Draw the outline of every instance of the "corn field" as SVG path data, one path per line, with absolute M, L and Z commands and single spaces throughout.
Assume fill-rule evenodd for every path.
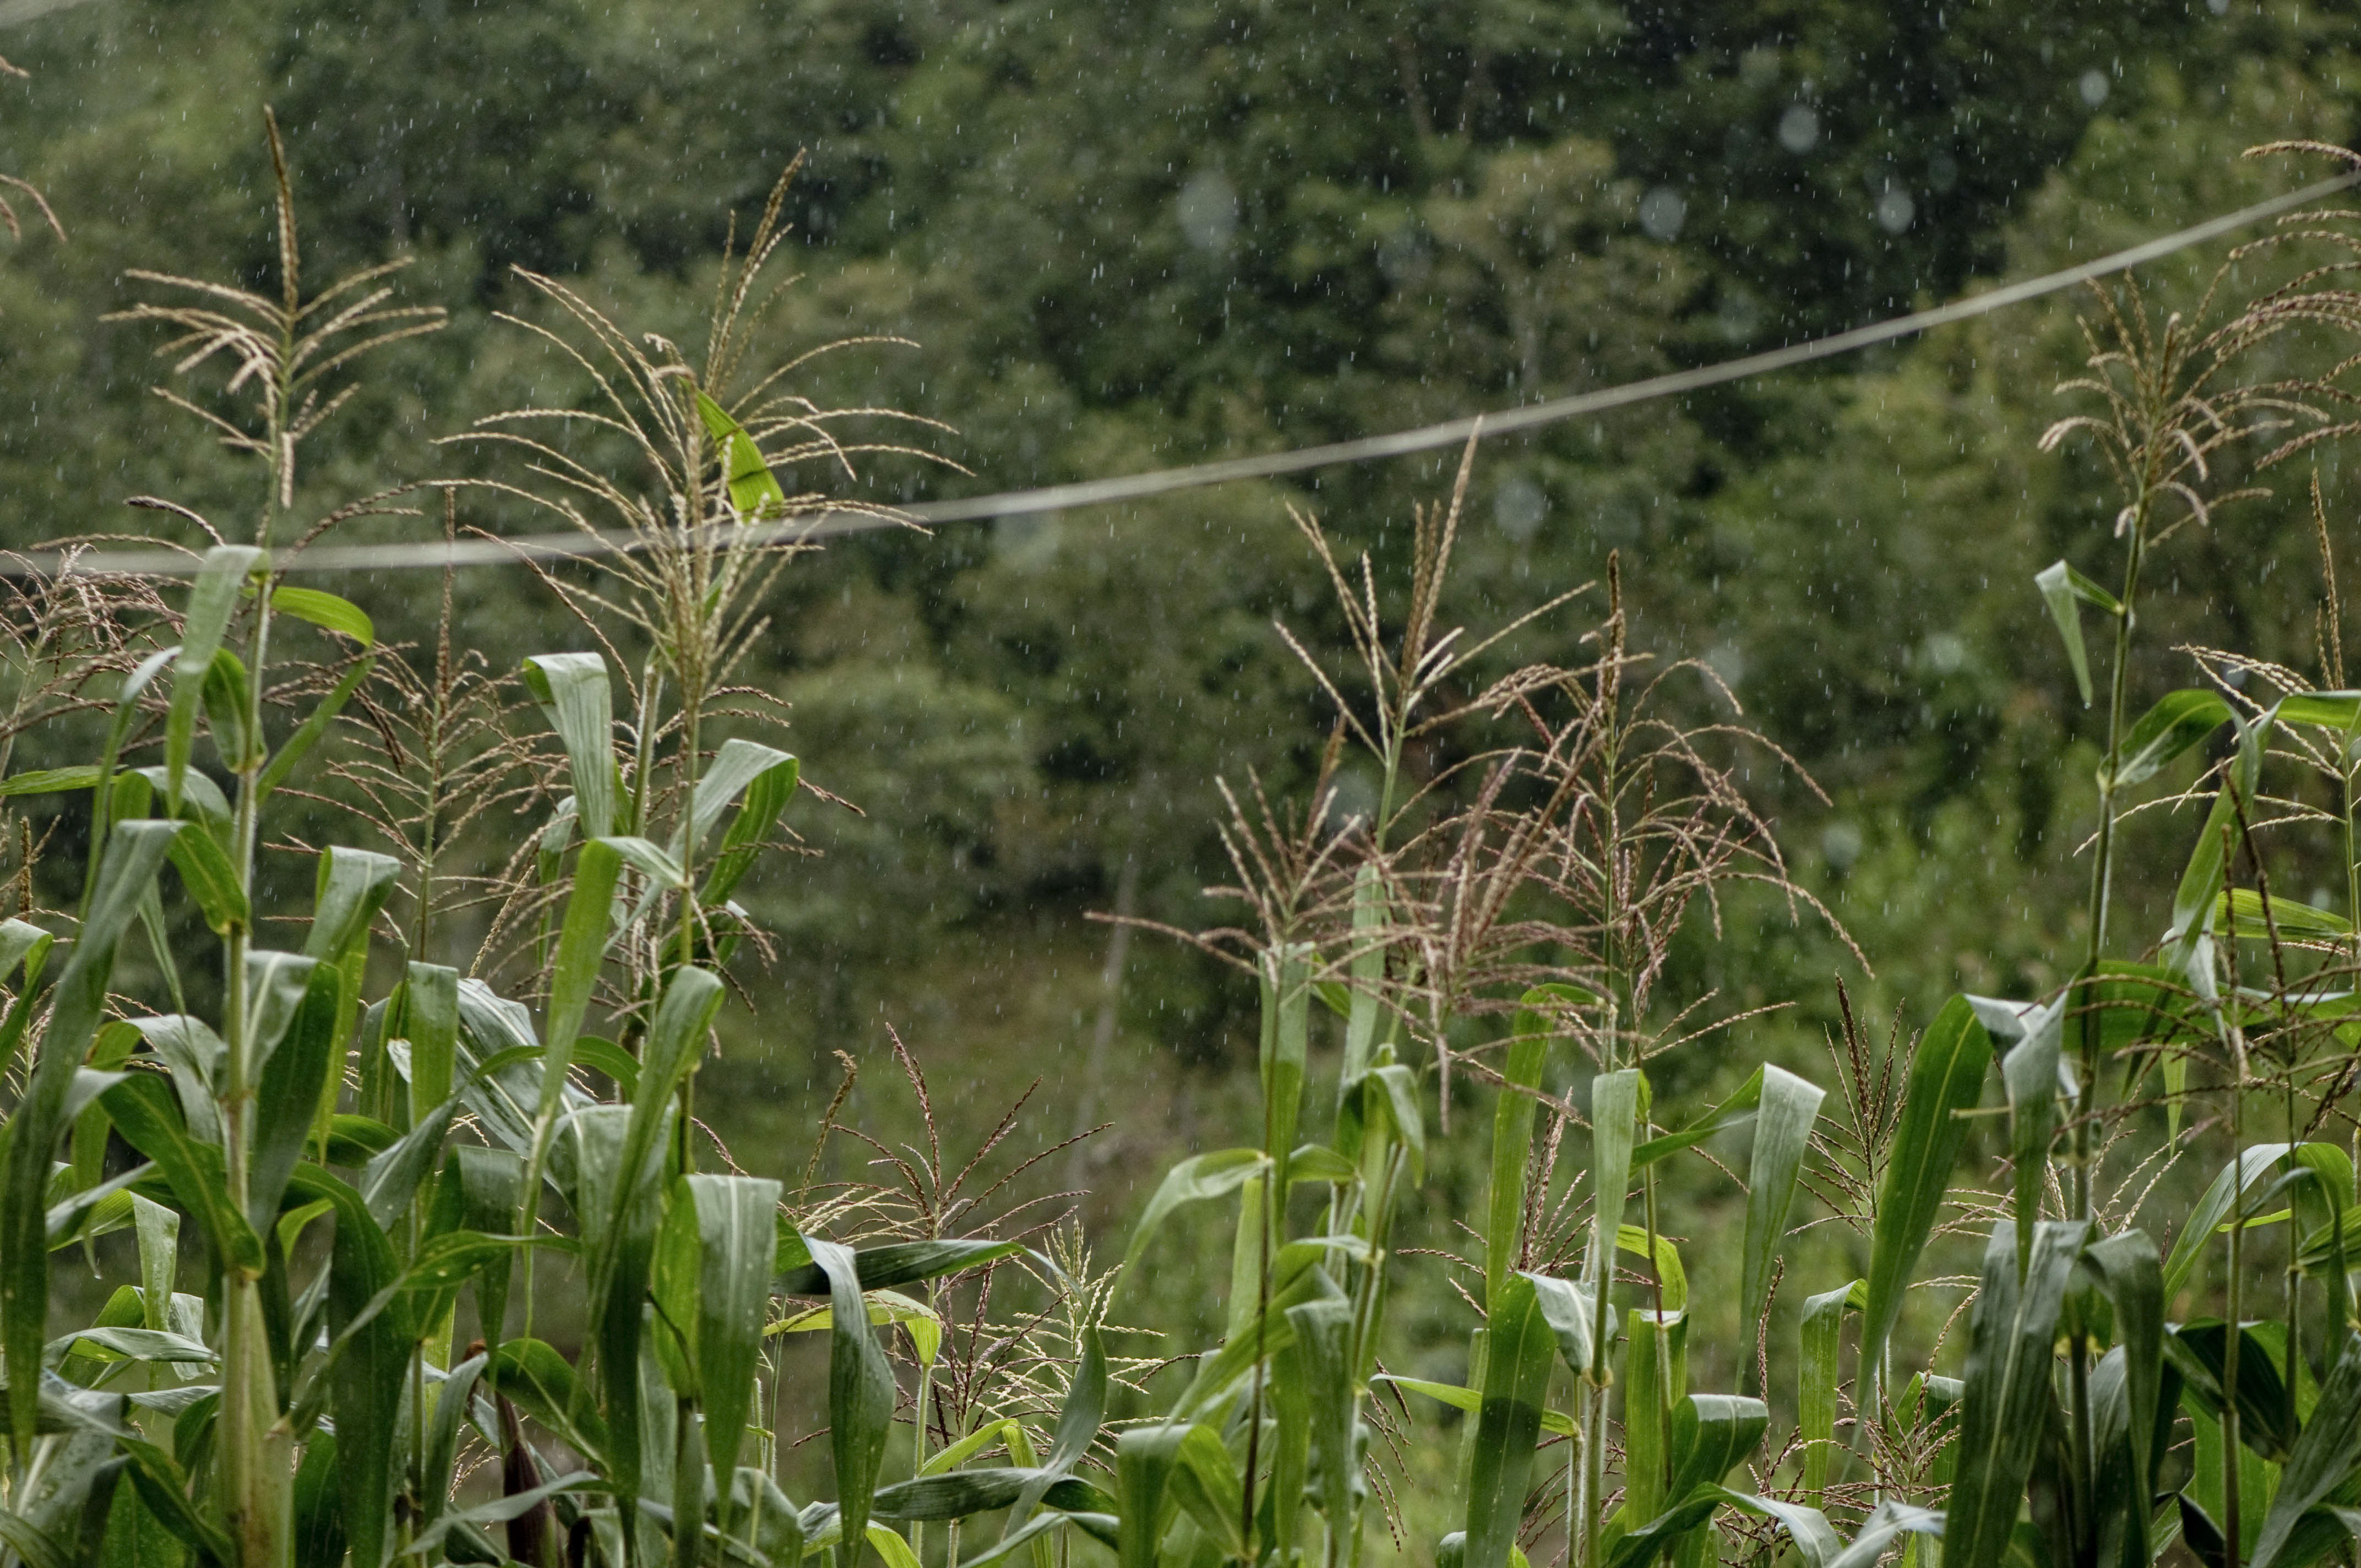
M 886 1148 L 880 1183 L 752 1177 L 697 1115 L 722 1010 L 762 1014 L 769 935 L 732 896 L 828 798 L 804 779 L 777 703 L 736 678 L 773 583 L 815 545 L 784 524 L 862 502 L 780 482 L 881 451 L 925 457 L 928 419 L 811 403 L 760 342 L 786 183 L 731 256 L 700 354 L 620 323 L 568 281 L 529 275 L 546 314 L 510 324 L 571 379 L 570 400 L 487 415 L 447 437 L 508 466 L 316 514 L 301 457 L 379 347 L 439 327 L 386 264 L 310 288 L 275 126 L 277 291 L 147 272 L 124 316 L 170 367 L 161 400 L 252 458 L 252 516 L 234 527 L 142 497 L 211 538 L 180 579 L 110 575 L 102 551 L 9 578 L 0 771 L 23 735 L 63 729 L 91 762 L 5 773 L 0 798 L 65 797 L 83 832 L 54 849 L 18 814 L 1 1031 L 0 1345 L 7 1379 L 0 1553 L 27 1568 L 383 1568 L 410 1562 L 613 1568 L 1117 1563 L 1121 1568 L 1759 1564 L 2127 1568 L 2188 1553 L 2209 1568 L 2353 1563 L 2361 1536 L 2361 1325 L 2352 1291 L 2361 973 L 2360 704 L 2330 614 L 2317 674 L 2197 649 L 2211 681 L 2129 711 L 2147 553 L 2180 529 L 2236 530 L 2232 502 L 2347 443 L 2361 245 L 2348 210 L 2307 213 L 2233 256 L 2200 313 L 2157 317 L 2129 283 L 2091 296 L 2087 365 L 2046 444 L 2097 452 L 2114 476 L 2114 587 L 2059 564 L 2037 580 L 2084 701 L 2105 711 L 2085 945 L 2048 995 L 1949 998 L 1914 1035 L 1847 1023 L 1821 1083 L 1766 1060 L 1718 1104 L 1666 1104 L 1650 1074 L 1729 1045 L 1741 1014 L 1659 994 L 1676 942 L 1746 943 L 1724 895 L 1766 886 L 1797 925 L 1837 925 L 1795 880 L 1749 780 L 1788 759 L 1740 721 L 1694 723 L 1666 693 L 1717 674 L 1632 646 L 1619 564 L 1487 631 L 1441 620 L 1477 444 L 1417 522 L 1406 586 L 1297 520 L 1349 635 L 1341 650 L 1276 627 L 1324 693 L 1334 729 L 1309 798 L 1230 778 L 1228 926 L 1110 917 L 1233 963 L 1259 988 L 1258 1121 L 1168 1170 L 1107 1267 L 1054 1199 L 1026 1198 L 986 1158 Z M 366 607 L 290 577 L 304 548 L 356 516 L 406 515 L 451 537 L 486 490 L 627 547 L 532 567 L 581 629 L 577 645 L 493 670 L 444 620 L 432 646 L 381 645 Z M 1148 1347 L 1124 1325 L 1154 1300 L 1177 1217 L 1203 1205 L 1235 1229 L 1217 1344 Z M 2188 856 L 2166 933 L 2125 932 L 2114 918 L 2120 821 L 2172 812 Z M 1388 1369 L 1391 1293 L 1413 1269 L 1448 1278 L 1468 1348 L 1459 1383 Z M 1396 1233 L 1443 1145 L 1474 1148 L 1488 1176 L 1457 1257 L 1404 1252 Z M 1743 1209 L 1737 1255 L 1683 1255 L 1670 1174 L 1689 1164 Z M 2297 835 L 2333 843 L 2345 883 L 2326 906 L 2274 895 L 2265 848 Z M 1587 663 L 1470 675 L 1527 625 L 1582 616 Z M 1868 1261 L 1860 1278 L 1790 1277 L 1808 1232 L 1841 1233 Z M 1733 1299 L 1745 1343 L 1692 1346 L 1693 1300 Z M 266 866 L 312 862 L 307 914 L 276 921 Z M 75 1255 L 126 1274 L 91 1310 L 60 1280 Z M 1373 807 L 1347 812 L 1333 782 L 1351 752 L 1383 781 Z M 791 1497 L 786 1454 L 824 1450 L 832 1497 Z M 1925 1291 L 1958 1307 L 1930 1346 L 1901 1333 Z M 1692 1361 L 1736 1367 L 1736 1387 L 1693 1389 Z M 177 944 L 173 911 L 194 911 L 214 950 Z M 2166 1178 L 2184 1162 L 2214 1173 L 2192 1203 Z M 1934 1272 L 1959 1245 L 1982 1248 L 1972 1279 Z M 43 905 L 71 853 L 79 899 Z M 2323 591 L 2339 592 L 2323 510 Z

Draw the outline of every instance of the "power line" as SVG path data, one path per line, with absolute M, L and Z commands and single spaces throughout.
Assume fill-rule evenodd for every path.
M 2153 261 L 2351 188 L 2361 181 L 2358 169 L 2092 261 L 1926 310 L 1780 348 L 1609 388 L 1379 435 L 1131 475 L 907 506 L 895 517 L 832 509 L 742 531 L 747 543 L 768 543 L 822 539 L 903 525 L 903 519 L 924 525 L 993 520 L 1110 504 L 1237 481 L 1268 478 L 1460 445 L 1479 429 L 1487 435 L 1509 433 L 1760 376 L 1972 319 Z M 485 565 L 628 553 L 644 545 L 631 534 L 570 532 L 490 540 L 316 546 L 278 565 L 291 572 L 376 571 Z M 88 552 L 3 568 L 7 576 L 65 568 L 82 574 L 188 575 L 194 562 L 187 554 L 160 551 Z

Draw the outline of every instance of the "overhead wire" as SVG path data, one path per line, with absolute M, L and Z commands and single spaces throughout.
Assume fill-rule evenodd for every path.
M 1460 445 L 1473 436 L 1507 434 L 1758 377 L 1973 319 L 2143 265 L 2314 203 L 2361 183 L 2357 169 L 2084 263 L 1958 299 L 1949 303 L 1763 352 L 1597 389 L 1377 435 L 1115 477 L 902 506 L 892 511 L 828 508 L 780 521 L 729 526 L 731 541 L 750 547 L 816 541 L 881 529 L 996 520 L 1109 505 L 1217 485 L 1277 477 Z M 429 569 L 578 559 L 648 549 L 655 541 L 634 533 L 576 532 L 413 543 L 313 545 L 276 564 L 280 571 L 316 573 Z M 193 554 L 161 549 L 21 553 L 0 568 L 0 575 L 50 573 L 181 576 L 194 570 Z

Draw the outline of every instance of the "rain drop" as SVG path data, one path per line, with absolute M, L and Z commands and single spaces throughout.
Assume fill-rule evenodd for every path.
M 1194 174 L 1182 187 L 1175 200 L 1176 215 L 1185 237 L 1197 249 L 1216 254 L 1226 252 L 1235 237 L 1238 223 L 1239 202 L 1235 189 L 1226 176 L 1215 170 L 1205 170 Z
M 2078 80 L 2077 90 L 2082 102 L 2090 108 L 2096 109 L 2105 103 L 2110 93 L 2111 86 L 2106 72 L 2094 67 L 2084 71 Z
M 1792 153 L 1801 154 L 1810 149 L 1817 141 L 1820 128 L 1817 113 L 1807 105 L 1797 104 L 1790 106 L 1781 116 L 1776 132 L 1780 144 Z
M 1874 214 L 1879 225 L 1891 234 L 1900 234 L 1909 227 L 1916 211 L 1915 202 L 1908 192 L 1898 186 L 1890 187 L 1880 195 L 1875 205 Z
M 1670 242 L 1678 236 L 1686 219 L 1686 203 L 1684 197 L 1671 187 L 1660 185 L 1648 191 L 1640 202 L 1639 217 L 1642 227 L 1650 238 L 1662 242 Z
M 1494 503 L 1494 522 L 1510 539 L 1521 544 L 1530 541 L 1538 532 L 1548 512 L 1547 498 L 1540 486 L 1528 477 L 1518 475 L 1505 480 L 1497 491 Z

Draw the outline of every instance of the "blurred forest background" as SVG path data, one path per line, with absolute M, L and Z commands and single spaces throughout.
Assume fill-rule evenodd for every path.
M 39 185 L 69 230 L 0 245 L 0 544 L 181 525 L 120 502 L 151 491 L 235 520 L 246 481 L 149 395 L 150 342 L 102 321 L 133 267 L 266 277 L 270 244 L 261 104 L 286 126 L 313 276 L 406 252 L 403 300 L 450 307 L 452 329 L 401 346 L 310 449 L 356 497 L 400 479 L 500 469 L 478 450 L 432 444 L 495 408 L 582 398 L 579 375 L 493 314 L 533 308 L 511 267 L 559 273 L 634 328 L 697 341 L 732 214 L 742 230 L 789 159 L 803 281 L 781 302 L 774 343 L 902 336 L 814 359 L 805 390 L 821 403 L 906 409 L 953 427 L 919 436 L 966 471 L 885 455 L 797 484 L 893 502 L 1082 478 L 1332 440 L 1617 382 L 1840 329 L 2107 252 L 2320 176 L 2320 167 L 2236 156 L 2279 137 L 2345 141 L 2361 99 L 2361 16 L 2296 0 L 519 0 L 357 6 L 335 0 L 0 0 L 0 52 L 30 75 L 0 82 L 0 170 Z M 864 1067 L 845 1117 L 890 1138 L 916 1125 L 884 1026 L 909 1042 L 952 1146 L 972 1146 L 1037 1076 L 1020 1142 L 1115 1124 L 1044 1168 L 1100 1228 L 1121 1224 L 1172 1157 L 1228 1142 L 1253 1074 L 1252 984 L 1174 941 L 1133 938 L 1109 1005 L 1110 907 L 1191 928 L 1224 921 L 1218 778 L 1302 797 L 1333 715 L 1271 623 L 1341 649 L 1343 629 L 1287 507 L 1314 510 L 1342 546 L 1400 564 L 1413 505 L 1448 490 L 1447 454 L 1048 518 L 850 538 L 789 569 L 750 682 L 785 696 L 805 772 L 862 814 L 805 798 L 789 818 L 819 856 L 768 870 L 747 899 L 782 937 L 709 1109 L 751 1168 L 791 1173 L 810 1152 L 766 1135 L 829 1099 L 845 1052 Z M 1708 663 L 1828 799 L 1765 755 L 1751 775 L 1799 880 L 1826 898 L 1872 964 L 1769 896 L 1723 906 L 1732 942 L 1685 945 L 1662 1007 L 1784 1007 L 1652 1068 L 1664 1092 L 1712 1091 L 1724 1056 L 1779 1056 L 1833 1087 L 1825 1045 L 1841 976 L 1872 1034 L 1918 1027 L 1952 989 L 2027 996 L 2064 977 L 2078 949 L 2094 733 L 2030 578 L 2059 554 L 2098 570 L 2114 504 L 2086 454 L 2035 452 L 2084 352 L 2070 295 L 1816 368 L 1484 444 L 1448 620 L 1490 626 L 1622 559 L 1640 648 Z M 2164 547 L 2133 706 L 2196 675 L 2180 643 L 2224 642 L 2314 674 L 2321 576 L 2301 474 Z M 530 574 L 502 566 L 460 576 L 459 628 L 492 670 L 587 639 Z M 2188 828 L 2153 813 L 2127 825 L 2132 929 L 2159 932 Z M 335 581 L 396 640 L 432 636 L 434 577 Z M 1597 597 L 1515 637 L 1499 657 L 1580 662 Z M 2144 272 L 2159 310 L 2187 302 L 2224 253 L 2215 247 Z M 2321 479 L 2338 546 L 2361 559 L 2354 489 L 2323 455 Z M 1708 681 L 1684 671 L 1665 695 L 1695 720 L 1730 713 Z M 462 502 L 461 523 L 506 532 L 548 524 L 484 496 Z M 435 536 L 429 516 L 356 523 L 352 540 Z M 1481 1175 L 1445 1159 L 1430 1180 L 1468 1203 Z M 2266 571 L 2226 574 L 2217 541 L 2230 530 Z M 1434 1355 L 1464 1343 L 1435 1291 Z M 480 852 L 506 853 L 523 827 L 491 820 Z M 2335 873 L 2290 864 L 2298 896 Z M 1347 772 L 1346 810 L 1375 789 Z

